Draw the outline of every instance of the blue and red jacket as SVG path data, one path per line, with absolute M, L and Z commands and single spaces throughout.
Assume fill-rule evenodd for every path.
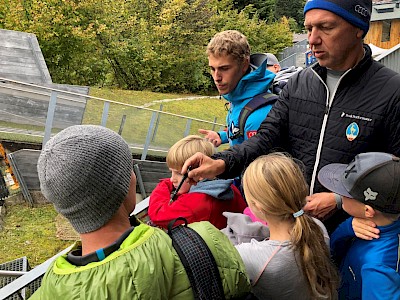
M 254 135 L 255 135 L 261 123 L 265 119 L 272 107 L 272 105 L 263 106 L 252 113 L 249 116 L 244 127 L 244 136 L 236 137 L 239 131 L 239 116 L 241 111 L 246 104 L 257 95 L 267 92 L 271 86 L 275 77 L 275 74 L 268 70 L 266 70 L 266 60 L 258 68 L 242 77 L 233 91 L 222 96 L 225 100 L 229 101 L 230 105 L 226 119 L 227 131 L 220 131 L 218 132 L 221 138 L 222 144 L 229 142 L 230 146 L 241 143 Z

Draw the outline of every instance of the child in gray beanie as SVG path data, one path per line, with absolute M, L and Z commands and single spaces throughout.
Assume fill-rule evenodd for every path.
M 136 205 L 136 179 L 132 166 L 132 156 L 128 144 L 116 133 L 109 129 L 100 126 L 86 125 L 76 125 L 63 130 L 47 142 L 40 155 L 37 168 L 42 191 L 45 197 L 54 204 L 56 210 L 67 218 L 80 235 L 81 241 L 76 243 L 68 254 L 58 257 L 48 269 L 39 288 L 30 299 L 175 299 L 193 299 L 193 293 L 183 265 L 172 245 L 170 237 L 162 230 L 129 218 Z M 250 286 L 243 263 L 228 239 L 224 240 L 224 235 L 207 221 L 195 225 L 206 235 L 202 238 L 213 245 L 212 250 L 224 284 L 224 290 L 226 298 L 240 297 L 250 290 Z

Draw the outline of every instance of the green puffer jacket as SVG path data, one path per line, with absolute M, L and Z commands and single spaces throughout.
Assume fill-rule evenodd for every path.
M 113 253 L 100 262 L 94 262 L 82 267 L 78 267 L 68 262 L 65 255 L 57 258 L 47 271 L 43 279 L 41 286 L 30 299 L 91 299 L 95 300 L 108 299 L 194 299 L 187 275 L 168 235 L 161 230 L 141 223 L 132 232 L 121 245 L 119 250 Z M 226 299 L 241 297 L 250 291 L 250 284 L 241 258 L 226 236 L 208 222 L 204 221 L 188 225 L 200 234 L 207 244 L 215 257 L 221 276 Z

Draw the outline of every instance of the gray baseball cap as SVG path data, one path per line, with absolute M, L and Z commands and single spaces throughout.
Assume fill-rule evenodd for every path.
M 335 163 L 324 166 L 318 173 L 318 179 L 322 185 L 331 191 L 346 197 L 353 198 L 374 208 L 382 212 L 394 214 L 400 213 L 400 158 L 387 153 L 378 152 L 359 153 L 348 165 Z
M 278 60 L 276 56 L 274 54 L 270 53 L 266 53 L 267 59 L 267 66 L 272 66 L 278 64 L 276 65 L 280 65 Z
M 266 59 L 267 61 L 267 66 L 272 66 L 276 64 L 280 65 L 279 64 L 279 62 L 275 55 L 271 53 L 254 53 L 250 55 L 250 63 L 254 68 L 258 68 Z

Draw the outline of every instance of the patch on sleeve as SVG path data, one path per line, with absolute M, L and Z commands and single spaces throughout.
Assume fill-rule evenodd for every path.
M 250 130 L 252 131 L 248 131 L 246 132 L 247 138 L 251 138 L 252 136 L 256 135 L 257 131 L 258 130 Z

